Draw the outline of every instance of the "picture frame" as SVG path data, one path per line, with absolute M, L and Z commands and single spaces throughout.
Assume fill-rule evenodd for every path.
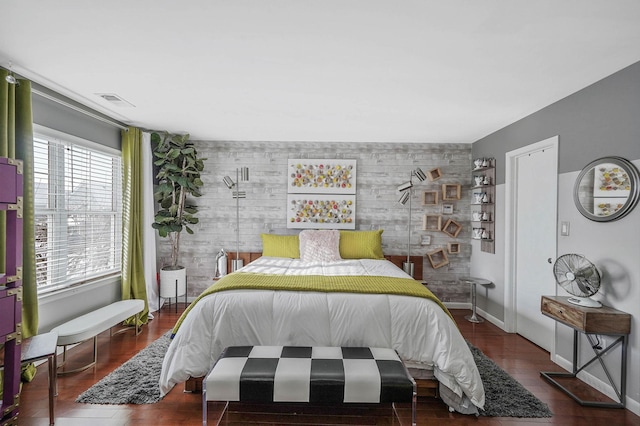
M 611 198 L 618 197 L 628 197 L 631 193 L 631 185 L 629 173 L 617 164 L 609 163 L 602 163 L 593 168 L 594 172 L 593 193 L 593 197 L 607 197 Z
M 355 229 L 356 220 L 356 195 L 306 194 L 288 194 L 287 199 L 287 228 L 292 229 Z
M 619 210 L 624 207 L 627 199 L 619 197 L 594 197 L 593 202 L 593 215 L 600 217 L 604 217 L 609 216 L 615 214 Z
M 300 194 L 356 194 L 357 164 L 357 160 L 335 159 L 288 159 L 287 172 L 287 193 L 291 194 L 295 193 Z

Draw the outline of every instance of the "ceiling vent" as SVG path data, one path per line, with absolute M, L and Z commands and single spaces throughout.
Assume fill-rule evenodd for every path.
M 96 96 L 97 95 L 110 103 L 120 107 L 135 107 L 134 105 L 115 94 L 111 93 L 96 93 Z

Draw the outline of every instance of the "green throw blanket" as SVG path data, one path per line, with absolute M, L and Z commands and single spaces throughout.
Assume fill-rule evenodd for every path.
M 423 285 L 413 279 L 378 276 L 334 276 L 312 275 L 279 275 L 237 272 L 225 276 L 206 290 L 192 303 L 188 306 L 175 325 L 172 332 L 172 339 L 176 333 L 189 312 L 203 297 L 218 292 L 230 290 L 265 290 L 288 291 L 334 292 L 400 295 L 425 298 L 435 302 L 451 317 L 449 311 L 435 295 Z

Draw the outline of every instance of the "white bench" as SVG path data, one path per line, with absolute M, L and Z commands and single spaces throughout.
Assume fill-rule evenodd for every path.
M 394 350 L 386 348 L 352 347 L 251 346 L 232 346 L 225 349 L 203 381 L 203 425 L 207 425 L 208 401 L 227 401 L 225 412 L 230 401 L 257 403 L 304 403 L 324 405 L 331 404 L 366 403 L 391 403 L 396 416 L 395 402 L 412 402 L 412 425 L 416 425 L 416 404 L 417 392 L 416 383 Z
M 84 370 L 96 364 L 97 360 L 97 335 L 121 323 L 130 317 L 135 316 L 135 331 L 136 335 L 140 334 L 141 330 L 139 323 L 139 315 L 144 310 L 145 304 L 143 300 L 137 299 L 129 299 L 116 302 L 88 313 L 64 323 L 51 330 L 57 332 L 58 336 L 57 345 L 64 347 L 63 352 L 63 362 L 57 367 L 62 367 L 66 361 L 66 347 L 93 338 L 93 361 L 85 366 L 79 368 L 57 373 L 60 374 L 65 374 L 77 372 Z M 128 330 L 126 328 L 117 332 Z

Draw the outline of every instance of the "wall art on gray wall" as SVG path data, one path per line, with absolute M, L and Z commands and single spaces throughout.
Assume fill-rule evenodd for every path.
M 356 160 L 334 159 L 289 159 L 287 173 L 288 177 L 287 204 L 287 228 L 326 229 L 355 229 L 356 177 Z
M 287 193 L 321 193 L 352 194 L 356 194 L 356 160 L 332 159 L 288 159 L 288 188 Z
M 355 195 L 323 194 L 288 194 L 287 201 L 288 205 L 287 212 L 287 228 L 312 229 L 355 229 L 355 225 L 356 199 Z

